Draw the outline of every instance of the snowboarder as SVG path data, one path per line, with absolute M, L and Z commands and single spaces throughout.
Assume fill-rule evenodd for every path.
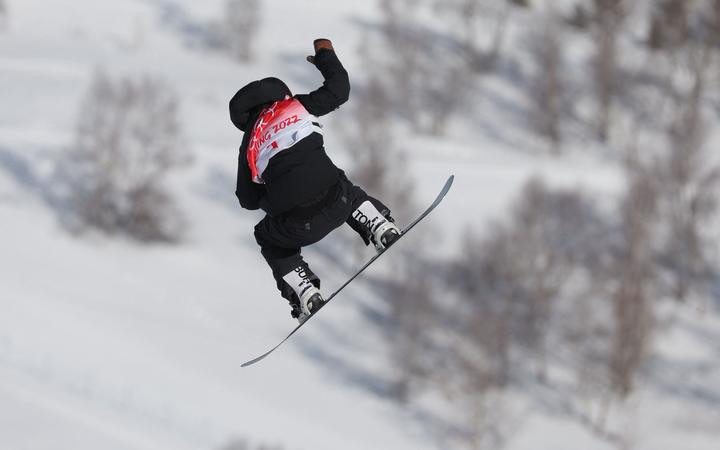
M 281 295 L 291 303 L 292 315 L 302 323 L 325 302 L 319 290 L 321 282 L 301 256 L 301 248 L 319 241 L 345 222 L 359 234 L 368 246 L 372 241 L 378 251 L 388 247 L 397 240 L 401 232 L 390 215 L 390 210 L 380 201 L 349 181 L 344 172 L 334 165 L 324 149 L 322 130 L 317 118 L 333 111 L 348 100 L 350 88 L 348 75 L 337 56 L 329 39 L 315 39 L 314 44 L 315 55 L 306 57 L 324 76 L 324 85 L 309 93 L 294 95 L 282 80 L 272 77 L 251 82 L 240 89 L 229 102 L 231 122 L 244 133 L 239 152 L 236 195 L 242 207 L 251 210 L 261 209 L 267 214 L 255 227 L 254 235 L 263 255 L 271 269 Z

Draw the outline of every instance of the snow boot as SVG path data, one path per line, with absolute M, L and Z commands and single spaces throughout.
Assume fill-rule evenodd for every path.
M 384 215 L 375 207 L 371 201 L 367 200 L 360 205 L 351 215 L 359 228 L 367 230 L 367 236 L 362 239 L 369 239 L 374 245 L 377 251 L 381 251 L 387 248 L 391 245 L 400 237 L 401 231 L 394 223 L 394 221 L 387 210 Z
M 318 310 L 325 302 L 318 288 L 319 282 L 316 276 L 308 274 L 309 270 L 306 266 L 300 266 L 284 276 L 283 280 L 291 287 L 294 292 L 290 301 L 292 308 L 291 315 L 302 323 L 312 314 Z

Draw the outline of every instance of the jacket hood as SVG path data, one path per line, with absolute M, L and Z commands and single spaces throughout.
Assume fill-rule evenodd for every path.
M 230 117 L 233 124 L 239 129 L 244 132 L 252 126 L 251 122 L 257 114 L 259 107 L 281 100 L 293 94 L 285 83 L 278 78 L 270 77 L 251 82 L 243 87 L 234 95 L 229 104 Z

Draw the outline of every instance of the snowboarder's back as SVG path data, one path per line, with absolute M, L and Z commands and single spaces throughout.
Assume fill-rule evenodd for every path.
M 252 168 L 247 164 L 240 164 L 236 194 L 245 209 L 263 209 L 267 214 L 278 215 L 310 201 L 321 192 L 338 182 L 341 173 L 325 152 L 322 133 L 317 118 L 337 109 L 349 99 L 350 86 L 348 74 L 340 62 L 329 40 L 315 40 L 316 54 L 311 60 L 321 72 L 325 80 L 322 86 L 313 92 L 293 96 L 287 85 L 277 78 L 267 78 L 250 83 L 236 93 L 230 102 L 231 121 L 241 130 L 246 131 L 241 147 L 241 159 L 253 145 L 253 136 L 257 142 L 262 138 L 266 147 L 275 144 L 276 148 L 267 149 L 264 156 L 269 158 L 261 174 L 262 184 L 253 179 Z M 292 126 L 303 123 L 317 124 L 311 128 L 312 132 L 296 140 L 285 140 L 291 145 L 283 147 L 275 136 L 282 133 L 288 125 Z M 273 110 L 271 105 L 284 101 L 288 103 L 281 111 Z M 276 120 L 268 129 L 259 116 L 263 112 L 266 120 Z

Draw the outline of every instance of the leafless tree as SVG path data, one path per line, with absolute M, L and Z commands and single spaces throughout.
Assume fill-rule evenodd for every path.
M 395 282 L 390 284 L 389 297 L 393 299 L 390 305 L 393 322 L 391 340 L 391 349 L 397 372 L 395 395 L 399 401 L 409 402 L 413 394 L 428 383 L 435 382 L 442 384 L 442 375 L 433 369 L 441 356 L 439 352 L 425 351 L 432 347 L 433 325 L 434 319 L 437 315 L 434 299 L 436 291 L 436 286 L 426 274 L 427 266 L 418 260 L 411 260 L 401 267 Z
M 584 30 L 588 28 L 592 22 L 591 13 L 586 5 L 582 3 L 576 3 L 573 7 L 573 11 L 565 20 L 569 25 L 577 29 Z
M 549 338 L 555 328 L 561 328 L 558 318 L 557 303 L 575 283 L 570 282 L 578 272 L 591 273 L 606 250 L 609 227 L 590 200 L 578 192 L 551 189 L 539 180 L 530 180 L 513 206 L 509 220 L 495 223 L 484 236 L 469 232 L 462 241 L 463 254 L 450 268 L 446 287 L 438 287 L 427 274 L 435 271 L 421 266 L 409 285 L 398 285 L 393 308 L 398 338 L 393 340 L 394 350 L 402 375 L 399 392 L 407 399 L 412 399 L 415 391 L 430 388 L 438 389 L 457 407 L 469 413 L 462 416 L 467 419 L 465 440 L 473 448 L 497 448 L 505 434 L 503 417 L 499 409 L 493 409 L 493 404 L 502 404 L 502 391 L 524 373 L 532 373 L 540 380 L 546 380 L 546 369 L 551 355 Z M 435 289 L 442 289 L 442 302 L 438 303 Z
M 475 389 L 489 389 L 502 388 L 512 381 L 515 374 L 531 370 L 540 381 L 546 380 L 546 369 L 551 355 L 549 338 L 563 324 L 558 319 L 558 303 L 571 287 L 570 280 L 579 273 L 590 273 L 598 264 L 607 241 L 608 227 L 590 200 L 580 193 L 567 190 L 552 190 L 539 180 L 530 180 L 514 204 L 509 222 L 496 225 L 482 240 L 469 236 L 463 246 L 465 255 L 453 269 L 452 285 L 466 302 L 458 309 L 458 328 L 464 344 L 456 347 L 470 349 L 460 365 L 477 385 L 471 385 Z
M 4 29 L 6 24 L 8 12 L 7 14 L 7 8 L 4 0 L 0 0 L 0 30 Z
M 472 77 L 468 75 L 466 62 L 462 60 L 445 61 L 442 75 L 438 76 L 437 66 L 428 65 L 421 69 L 421 78 L 424 91 L 422 106 L 427 116 L 427 120 L 424 130 L 432 135 L 441 135 L 445 133 L 448 125 L 456 115 L 459 110 L 470 105 L 467 101 L 468 93 L 472 91 Z
M 446 438 L 454 444 L 447 447 L 499 448 L 506 437 L 504 415 L 502 409 L 503 389 L 509 379 L 511 342 L 506 339 L 508 322 L 500 311 L 487 318 L 465 302 L 456 300 L 438 281 L 438 277 L 428 276 L 428 267 L 416 261 L 410 264 L 411 272 L 405 283 L 398 283 L 393 289 L 392 317 L 396 320 L 393 326 L 392 353 L 399 375 L 396 394 L 405 402 L 409 402 L 429 391 L 443 396 L 457 413 L 457 425 Z
M 654 233 L 657 220 L 658 184 L 651 171 L 631 163 L 630 170 L 630 185 L 626 196 L 621 206 L 621 245 L 616 250 L 613 265 L 615 269 L 614 276 L 617 283 L 611 295 L 613 307 L 614 325 L 609 363 L 610 380 L 613 391 L 623 399 L 632 391 L 637 373 L 649 354 L 653 323 L 653 313 L 651 302 L 655 268 Z
M 96 228 L 112 234 L 121 233 L 143 241 L 174 241 L 180 237 L 183 221 L 170 193 L 162 186 L 172 170 L 189 162 L 189 155 L 181 137 L 177 97 L 164 80 L 149 78 L 114 80 L 98 71 L 79 110 L 76 141 L 60 164 L 69 185 L 70 202 L 75 213 L 78 228 Z
M 709 0 L 706 11 L 704 11 L 702 15 L 704 19 L 704 27 L 707 31 L 708 36 L 707 43 L 716 47 L 720 47 L 720 0 Z
M 223 31 L 224 39 L 232 55 L 240 61 L 245 62 L 251 61 L 254 55 L 253 52 L 255 41 L 260 27 L 261 15 L 261 5 L 260 0 L 225 0 L 225 13 Z
M 611 124 L 613 101 L 618 89 L 618 40 L 621 35 L 622 26 L 627 13 L 626 0 L 593 0 L 594 8 L 593 33 L 596 46 L 592 64 L 593 68 L 593 77 L 598 108 L 596 123 L 598 136 L 603 142 L 608 139 Z
M 562 340 L 571 353 L 577 380 L 576 396 L 582 405 L 577 411 L 583 421 L 598 435 L 606 436 L 606 424 L 611 406 L 616 399 L 625 399 L 633 390 L 641 369 L 651 355 L 651 341 L 655 327 L 653 301 L 659 294 L 657 279 L 658 196 L 659 183 L 651 164 L 631 156 L 627 162 L 628 188 L 618 209 L 618 219 L 606 224 L 594 245 L 592 255 L 585 265 L 585 282 L 580 284 L 581 290 L 571 294 L 561 324 Z
M 541 33 L 532 35 L 531 48 L 536 67 L 536 73 L 532 88 L 532 97 L 534 101 L 533 122 L 537 131 L 549 141 L 552 149 L 556 153 L 560 152 L 561 138 L 561 126 L 565 101 L 563 89 L 564 83 L 562 77 L 563 70 L 562 65 L 563 52 L 562 48 L 559 23 L 555 17 L 547 18 Z
M 458 111 L 469 106 L 468 96 L 479 73 L 487 71 L 493 64 L 499 53 L 507 19 L 507 5 L 497 13 L 498 23 L 490 43 L 480 43 L 478 37 L 479 21 L 486 19 L 488 11 L 495 11 L 489 5 L 496 3 L 483 0 L 453 0 L 449 2 L 406 0 L 402 1 L 381 0 L 382 23 L 380 37 L 382 46 L 390 49 L 390 53 L 372 64 L 379 72 L 388 92 L 393 100 L 392 107 L 395 112 L 408 120 L 417 130 L 438 135 L 444 133 L 448 124 Z M 425 18 L 430 14 L 436 19 L 429 23 Z
M 415 18 L 421 6 L 419 2 L 407 1 L 398 2 L 390 0 L 379 0 L 382 13 L 381 41 L 390 51 L 391 55 L 381 61 L 372 63 L 371 67 L 378 67 L 383 76 L 384 83 L 391 97 L 393 110 L 406 118 L 417 128 L 421 127 L 420 115 L 422 110 L 421 98 L 423 94 L 420 73 L 428 52 L 425 38 L 415 23 Z
M 717 247 L 707 232 L 711 228 L 718 213 L 720 190 L 720 167 L 712 158 L 712 150 L 707 144 L 707 122 L 704 116 L 704 103 L 707 93 L 707 76 L 713 69 L 711 62 L 711 47 L 706 45 L 701 47 L 690 47 L 685 49 L 693 79 L 690 88 L 679 99 L 674 109 L 675 114 L 669 124 L 668 131 L 669 149 L 660 162 L 659 172 L 664 180 L 661 197 L 663 215 L 669 225 L 663 255 L 663 265 L 669 270 L 673 280 L 673 293 L 679 300 L 684 300 L 692 289 L 712 274 L 711 254 Z
M 663 0 L 656 3 L 651 18 L 648 39 L 648 45 L 653 49 L 659 49 L 681 45 L 685 43 L 689 36 L 689 12 L 690 6 L 688 0 Z
M 514 324 L 511 333 L 516 343 L 527 350 L 530 357 L 537 362 L 537 374 L 543 378 L 547 359 L 547 337 L 554 315 L 555 303 L 562 293 L 570 276 L 581 268 L 592 267 L 601 251 L 599 247 L 607 233 L 603 219 L 589 200 L 580 193 L 563 190 L 552 190 L 539 180 L 530 180 L 514 205 L 510 223 L 505 229 L 507 233 L 503 239 L 502 233 L 491 235 L 486 253 L 493 256 L 489 261 L 498 261 L 500 265 L 493 268 L 495 275 L 502 275 L 496 271 L 503 268 L 513 268 L 501 276 L 506 286 L 514 286 L 512 295 L 504 296 L 503 301 L 513 308 Z M 502 249 L 499 253 L 491 251 L 492 247 Z
M 458 43 L 461 57 L 466 62 L 468 70 L 477 73 L 487 72 L 493 68 L 500 55 L 505 38 L 511 9 L 509 6 L 493 0 L 434 0 L 437 14 L 446 21 L 448 34 Z M 477 32 L 485 27 L 483 23 L 489 17 L 494 18 L 494 27 L 491 33 L 483 34 Z M 480 35 L 489 35 L 490 39 L 486 42 L 481 42 Z M 507 3 L 518 3 L 511 0 Z
M 371 76 L 369 82 L 354 100 L 353 119 L 345 129 L 345 143 L 354 162 L 351 178 L 374 195 L 382 199 L 394 212 L 394 217 L 402 222 L 408 219 L 413 208 L 412 199 L 412 182 L 402 171 L 398 172 L 396 168 L 405 166 L 407 162 L 394 140 L 391 125 L 391 111 L 389 94 L 378 78 Z

